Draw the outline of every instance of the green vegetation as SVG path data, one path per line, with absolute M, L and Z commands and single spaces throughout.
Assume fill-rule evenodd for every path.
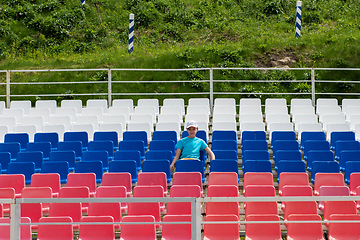
M 173 68 L 218 67 L 358 67 L 360 63 L 360 31 L 359 18 L 360 2 L 356 0 L 317 0 L 303 1 L 302 16 L 302 36 L 300 40 L 294 37 L 296 0 L 87 0 L 85 5 L 80 5 L 80 0 L 0 0 L 0 69 L 120 68 Z M 289 92 L 301 93 L 311 91 L 308 83 L 289 82 L 258 84 L 225 83 L 214 84 L 214 91 L 250 93 L 257 92 L 259 96 L 264 92 L 276 93 Z M 28 82 L 65 81 L 107 81 L 107 71 L 102 72 L 42 73 L 12 74 L 12 81 Z M 102 84 L 83 84 L 80 89 L 74 85 L 60 85 L 56 88 L 42 85 L 15 85 L 12 89 L 12 94 L 29 94 L 62 93 L 67 98 L 77 96 L 70 94 L 99 92 L 107 94 L 107 83 Z M 113 92 L 209 92 L 208 85 L 198 82 L 175 84 L 119 84 L 113 86 Z M 214 79 L 254 79 L 281 80 L 310 79 L 309 71 L 284 72 L 276 71 L 226 71 L 214 71 Z M 140 80 L 208 80 L 208 71 L 191 71 L 190 73 L 138 72 L 113 72 L 113 80 L 118 81 L 133 79 Z M 332 72 L 322 71 L 315 76 L 320 80 L 359 80 L 359 72 Z M 316 85 L 319 92 L 358 92 L 358 87 L 351 83 L 334 84 L 320 83 Z M 134 54 L 127 54 L 128 18 L 130 13 L 135 13 L 135 33 Z M 0 81 L 5 82 L 5 75 L 0 73 Z M 5 88 L 0 86 L 0 94 L 5 94 Z

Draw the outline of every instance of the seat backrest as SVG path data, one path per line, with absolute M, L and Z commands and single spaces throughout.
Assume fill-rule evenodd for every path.
M 11 159 L 16 159 L 17 157 L 18 152 L 20 152 L 20 143 L 16 142 L 8 142 L 4 143 L 0 143 L 0 152 L 9 152 L 11 156 Z
M 162 228 L 162 238 L 165 239 L 191 239 L 191 225 L 189 224 L 164 224 Z M 167 215 L 163 217 L 163 222 L 189 222 L 191 221 L 191 217 L 186 215 Z
M 156 239 L 156 231 L 155 224 L 137 224 L 135 225 L 127 224 L 121 226 L 121 239 Z M 122 218 L 122 222 L 128 223 L 131 222 L 155 222 L 155 220 L 154 216 L 150 215 L 132 216 L 127 215 Z
M 208 224 L 204 223 L 204 239 L 229 239 L 240 240 L 239 229 L 239 224 L 235 223 L 225 224 Z M 224 214 L 226 215 L 206 215 L 205 220 L 205 222 L 210 222 L 213 221 L 219 222 L 234 221 L 239 221 L 239 217 L 236 215 L 228 214 Z
M 52 198 L 52 189 L 49 187 L 27 187 L 22 190 L 22 198 Z
M 166 175 L 167 182 L 170 183 L 171 181 L 170 162 L 167 160 L 144 160 L 142 168 L 143 172 L 164 172 Z M 186 161 L 188 161 L 187 159 Z
M 60 175 L 56 173 L 40 174 L 42 173 L 38 174 L 33 174 L 31 178 L 31 183 L 30 187 L 45 187 L 47 186 L 51 188 L 52 189 L 53 197 L 55 194 L 55 196 L 59 194 L 60 186 Z
M 348 223 L 329 223 L 329 239 L 357 239 L 360 235 L 360 223 L 350 222 Z M 360 216 L 356 214 L 332 214 L 329 220 L 334 221 L 358 221 L 360 220 Z
M 29 225 L 21 225 L 20 228 L 20 239 L 23 240 L 32 240 L 31 226 Z M 1 235 L 0 236 L 0 240 L 9 240 L 10 238 L 10 225 L 2 225 L 0 228 Z M 3 224 L 5 223 L 10 224 L 10 218 L 8 217 L 1 217 L 0 219 L 0 223 Z M 21 223 L 31 223 L 31 219 L 28 217 L 21 217 Z
M 38 235 L 37 239 L 40 240 L 49 240 L 54 238 L 54 234 L 56 233 L 58 239 L 59 238 L 65 240 L 69 240 L 73 239 L 73 226 L 71 225 L 59 225 L 54 224 L 50 225 L 39 225 L 38 230 Z M 67 216 L 64 216 L 60 217 L 44 217 L 40 218 L 39 223 L 72 223 L 73 221 L 71 217 Z
M 344 180 L 344 176 L 340 173 L 317 173 L 315 176 L 314 189 L 314 193 L 315 195 L 319 195 L 319 191 L 321 186 L 343 186 L 345 185 Z
M 142 172 L 138 174 L 138 179 L 137 186 L 154 186 L 158 185 L 163 187 L 163 190 L 167 192 L 168 186 L 167 188 L 167 184 L 166 173 L 162 172 Z
M 272 186 L 274 185 L 273 180 L 273 176 L 271 173 L 267 172 L 258 172 L 260 173 L 254 172 L 246 172 L 244 176 L 243 189 L 243 193 L 245 196 L 246 187 L 250 185 L 267 185 Z
M 202 191 L 203 188 L 202 183 L 202 177 L 200 172 L 175 172 L 173 175 L 173 185 L 198 185 Z
M 82 110 L 82 100 L 73 100 L 75 99 L 67 100 L 66 99 L 61 101 L 61 108 L 75 108 L 78 114 L 80 114 Z
M 59 142 L 58 145 L 58 151 L 66 151 L 71 150 L 75 152 L 75 156 L 78 158 L 82 158 L 83 146 L 81 141 L 65 141 L 63 142 Z
M 116 147 L 118 147 L 119 140 L 118 139 L 118 133 L 115 131 L 99 131 L 94 133 L 94 141 L 96 141 L 109 140 L 113 142 L 113 146 Z M 109 155 L 111 155 L 110 153 Z
M 112 106 L 115 107 L 121 107 L 125 106 L 129 108 L 131 114 L 132 113 L 133 113 L 134 108 L 133 99 L 114 99 L 112 103 Z
M 209 186 L 216 185 L 238 185 L 238 175 L 234 172 L 210 172 L 209 177 L 208 184 Z
M 324 206 L 324 220 L 330 220 L 331 215 L 336 214 L 356 214 L 357 212 L 356 205 L 355 201 L 325 201 Z M 329 224 L 324 224 L 327 225 Z
M 176 164 L 176 171 L 179 172 L 200 172 L 202 175 L 202 179 L 204 183 L 204 171 L 202 162 L 197 160 L 178 160 Z
M 60 175 L 60 183 L 66 183 L 67 179 L 67 175 L 69 174 L 69 163 L 65 161 L 53 162 L 47 161 L 42 164 L 41 173 L 47 174 L 50 173 L 55 173 Z
M 287 237 L 288 237 L 292 239 L 324 239 L 323 234 L 321 221 L 321 217 L 317 214 L 290 214 L 287 219 L 290 221 L 319 221 L 319 223 L 311 222 L 313 223 L 287 223 Z M 306 231 L 303 230 L 306 229 Z
M 281 234 L 280 223 L 260 223 L 258 224 L 246 224 L 246 228 L 245 237 L 248 239 L 267 239 L 265 238 L 280 240 L 282 239 Z M 249 214 L 251 215 L 246 216 L 246 221 L 278 221 L 280 220 L 278 215 L 273 214 L 269 214 L 257 215 Z
M 114 160 L 135 160 L 137 165 L 137 170 L 140 170 L 141 168 L 141 155 L 140 151 L 136 150 L 119 150 L 114 153 Z M 170 154 L 171 156 L 171 153 Z
M 96 177 L 96 183 L 101 183 L 102 181 L 103 169 L 103 165 L 102 161 L 98 160 L 94 160 L 92 161 L 79 161 L 75 163 L 75 173 L 94 173 Z
M 103 176 L 102 186 L 123 186 L 127 189 L 125 190 L 130 193 L 131 196 L 132 191 L 131 174 L 129 173 L 116 173 L 106 172 L 108 173 L 104 173 Z
M 73 131 L 71 132 L 66 132 L 64 135 L 64 141 L 80 141 L 82 143 L 82 147 L 87 148 L 88 146 L 89 139 L 88 137 L 88 133 L 85 131 Z
M 114 144 L 112 140 L 96 140 L 94 141 L 90 141 L 88 145 L 88 150 L 92 151 L 105 150 L 106 150 L 111 158 L 114 156 Z
M 103 165 L 103 169 L 108 169 L 109 156 L 107 151 L 105 150 L 99 150 L 97 151 L 87 151 L 83 152 L 82 161 L 95 161 L 99 160 L 101 161 Z
M 31 176 L 35 173 L 35 163 L 33 162 L 10 162 L 8 165 L 7 175 L 17 174 L 15 175 L 20 174 L 25 176 L 25 182 L 26 184 L 30 184 L 31 180 Z
M 68 162 L 69 166 L 70 169 L 71 167 L 73 171 L 75 167 L 75 151 L 69 150 L 60 150 L 58 151 L 54 151 L 50 152 L 49 160 L 52 161 L 64 161 Z
M 88 99 L 86 103 L 86 107 L 89 108 L 93 108 L 100 107 L 102 108 L 104 113 L 107 113 L 108 103 L 107 105 L 107 100 L 105 99 Z
M 284 172 L 280 174 L 279 181 L 279 195 L 282 195 L 284 187 L 288 185 L 294 185 L 309 186 L 309 177 L 307 173 L 290 173 Z
M 137 181 L 137 165 L 135 160 L 125 160 L 117 161 L 119 160 L 114 160 L 109 163 L 109 173 L 130 173 L 132 183 L 136 183 Z
M 87 225 L 84 225 L 80 224 L 79 233 L 79 239 L 115 239 L 115 232 L 114 225 L 112 224 Z M 109 223 L 114 222 L 114 218 L 110 216 L 86 216 L 81 218 L 81 222 L 102 222 Z
M 95 173 L 69 173 L 67 177 L 67 186 L 72 187 L 83 186 L 87 186 L 89 189 L 91 194 L 92 191 L 94 193 L 96 190 L 96 177 Z

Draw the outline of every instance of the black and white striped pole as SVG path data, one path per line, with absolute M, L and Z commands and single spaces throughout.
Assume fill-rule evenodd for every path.
M 134 33 L 134 14 L 130 14 L 129 17 L 129 37 L 128 48 L 128 52 L 130 55 L 133 51 L 133 47 Z
M 296 38 L 300 38 L 301 36 L 301 15 L 302 7 L 302 3 L 301 1 L 297 1 L 296 14 L 296 23 L 295 36 Z

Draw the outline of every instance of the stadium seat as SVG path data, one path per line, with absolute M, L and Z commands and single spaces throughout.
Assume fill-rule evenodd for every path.
M 75 165 L 76 155 L 75 151 L 71 150 L 61 150 L 57 151 L 53 151 L 49 153 L 49 161 L 47 162 L 54 162 L 65 161 L 68 163 L 69 167 L 69 171 L 72 172 L 75 170 Z
M 271 148 L 273 148 L 273 145 L 274 141 L 279 140 L 296 140 L 296 133 L 293 131 L 273 131 L 271 134 Z
M 245 217 L 252 214 L 278 214 L 278 210 L 277 203 L 275 202 L 247 202 L 244 204 L 245 212 Z M 248 185 L 245 190 L 245 197 L 258 197 L 275 196 L 275 190 L 274 186 L 266 185 Z
M 230 214 L 239 215 L 239 209 L 240 211 L 239 203 L 237 202 L 207 202 L 206 205 L 206 215 L 215 215 Z M 239 192 L 238 187 L 237 185 L 212 185 L 208 187 L 207 197 L 237 197 L 239 196 Z
M 276 155 L 277 157 L 277 151 L 282 150 L 299 150 L 299 144 L 297 140 L 275 140 L 273 143 L 273 158 L 276 162 L 277 160 Z
M 30 187 L 50 187 L 52 191 L 52 196 L 53 198 L 57 198 L 59 195 L 60 185 L 61 187 L 60 180 L 60 175 L 56 173 L 51 174 L 53 173 L 44 174 L 40 173 L 41 174 L 33 174 L 31 178 L 31 183 Z
M 319 221 L 319 223 L 287 223 L 287 239 L 297 239 L 301 240 L 312 239 L 324 240 L 324 239 L 321 221 L 321 217 L 317 214 L 292 214 L 288 216 L 288 220 L 291 221 Z M 303 230 L 306 229 L 306 231 Z
M 347 161 L 345 167 L 345 182 L 346 184 L 350 184 L 350 177 L 352 173 L 359 173 L 360 171 L 360 161 Z
M 175 156 L 175 142 L 172 140 L 152 140 L 150 143 L 150 150 L 169 150 L 171 151 L 173 156 Z
M 248 172 L 267 172 L 272 173 L 272 163 L 268 160 L 248 160 L 244 162 L 243 173 L 245 174 Z
M 351 223 L 329 223 L 329 230 L 328 234 L 329 240 L 344 239 L 352 240 L 359 239 L 360 233 L 360 223 L 358 222 L 354 223 L 350 222 Z M 332 214 L 329 219 L 331 221 L 360 221 L 360 216 L 356 214 Z
M 96 191 L 96 177 L 95 173 L 69 173 L 67 177 L 67 185 L 65 186 L 70 187 L 86 186 L 90 189 L 89 190 L 90 197 L 95 197 Z
M 52 148 L 50 142 L 31 142 L 27 143 L 26 151 L 41 151 L 43 153 L 43 157 L 44 161 L 48 160 L 49 158 L 50 153 Z
M 309 140 L 326 140 L 326 134 L 324 132 L 320 131 L 306 131 L 301 133 L 301 138 L 300 149 L 303 150 L 304 150 L 305 142 Z
M 100 222 L 100 224 L 93 225 L 95 224 L 90 225 L 80 224 L 79 233 L 79 240 L 89 240 L 96 239 L 111 240 L 115 240 L 115 234 L 114 225 L 110 224 L 101 224 L 101 222 L 108 223 L 114 222 L 114 221 L 113 217 L 109 216 L 86 216 L 82 218 L 81 217 L 81 222 Z
M 34 138 L 34 142 L 50 142 L 51 144 L 52 150 L 56 150 L 59 141 L 59 137 L 57 133 L 55 132 L 37 132 L 39 133 L 35 133 Z
M 80 161 L 82 159 L 82 155 L 83 151 L 82 142 L 80 141 L 63 141 L 58 143 L 58 151 L 66 151 L 70 150 L 75 152 L 75 157 L 76 161 Z
M 115 131 L 99 131 L 94 133 L 94 141 L 100 141 L 109 140 L 113 142 L 113 152 L 117 150 L 118 150 L 118 146 L 119 142 L 118 137 L 118 133 Z
M 330 162 L 324 161 L 314 161 L 312 164 L 311 181 L 314 185 L 315 179 L 315 175 L 318 173 L 340 173 L 339 167 L 339 163 L 334 161 L 328 161 Z
M 54 235 L 56 232 L 56 237 L 60 239 L 67 240 L 72 240 L 73 238 L 73 226 L 71 225 L 59 225 L 54 224 L 50 225 L 39 225 L 38 230 L 38 234 L 37 239 L 40 240 L 49 240 L 54 239 Z M 44 217 L 40 218 L 39 223 L 71 223 L 73 222 L 71 217 L 67 216 L 62 216 L 64 217 Z
M 222 224 L 208 224 L 204 223 L 204 240 L 240 240 L 240 236 L 239 231 L 240 224 L 236 223 Z M 221 221 L 225 222 L 232 221 L 230 222 L 239 221 L 239 217 L 236 215 L 228 214 L 224 214 L 226 215 L 207 215 L 205 218 L 205 222 L 211 222 L 212 221 L 221 222 Z
M 324 221 L 326 221 L 330 220 L 331 215 L 336 214 L 357 214 L 356 204 L 355 201 L 325 201 L 324 206 Z M 326 226 L 329 226 L 329 223 L 325 223 Z
M 334 161 L 334 153 L 330 150 L 311 150 L 308 152 L 307 165 L 307 170 L 311 172 L 312 170 L 312 162 L 315 161 Z M 340 164 L 340 168 L 341 170 L 341 166 Z
M 137 186 L 154 186 L 158 185 L 163 187 L 164 193 L 163 191 L 164 195 L 162 196 L 166 197 L 168 192 L 168 188 L 167 184 L 166 173 L 162 172 L 142 172 L 138 174 L 138 177 Z
M 215 156 L 215 158 L 220 159 L 231 159 L 238 160 L 238 154 L 237 150 L 213 150 L 213 152 Z
M 102 163 L 103 169 L 101 170 L 105 171 L 108 171 L 108 167 L 109 161 L 108 152 L 105 150 L 103 150 L 93 151 L 90 150 L 88 151 L 83 152 L 82 157 L 82 161 L 99 161 L 99 159 Z
M 99 186 L 96 191 L 96 197 L 99 198 L 126 198 L 127 196 L 126 187 L 124 186 Z M 126 212 L 127 210 L 127 203 L 123 202 L 120 202 L 120 208 L 121 212 Z M 113 215 L 114 219 L 115 221 L 115 217 Z
M 91 217 L 98 216 L 110 216 L 113 218 L 114 222 L 120 222 L 121 220 L 121 210 L 120 203 L 118 202 L 113 202 L 111 203 L 107 202 L 90 202 L 89 205 L 88 216 L 93 216 Z M 113 225 L 112 225 L 116 231 L 121 229 L 119 224 L 115 224 Z
M 5 188 L 0 188 L 0 198 L 3 199 L 10 199 L 8 198 L 14 199 L 15 197 L 15 189 L 11 187 L 3 187 Z M 2 210 L 1 208 L 0 216 L 10 215 L 10 204 L 2 204 Z
M 119 142 L 119 150 L 136 150 L 140 151 L 141 160 L 144 160 L 145 158 L 145 151 L 144 142 L 141 140 L 122 140 L 124 141 Z M 126 133 L 125 131 L 124 135 L 125 136 L 125 133 Z M 126 138 L 124 137 L 124 139 Z
M 61 187 L 59 191 L 59 198 L 89 198 L 90 196 L 90 192 L 89 187 L 85 186 L 76 186 L 72 187 L 68 186 L 69 187 Z M 81 209 L 84 214 L 86 214 L 88 213 L 88 209 L 89 203 L 81 203 Z
M 133 191 L 133 197 L 142 198 L 149 198 L 147 197 L 154 198 L 160 198 L 164 197 L 164 188 L 160 185 L 154 185 L 146 186 L 142 185 L 140 186 L 136 186 Z M 161 213 L 164 213 L 165 209 L 165 205 L 164 202 L 159 202 L 160 210 Z
M 132 141 L 137 140 L 137 141 L 139 140 L 143 141 L 143 145 L 145 150 L 148 150 L 148 137 L 149 137 L 146 131 L 127 131 L 123 133 L 123 138 L 124 142 L 126 140 Z M 127 149 L 122 149 L 125 150 Z M 129 150 L 128 148 L 127 150 Z M 141 150 L 140 151 L 141 153 Z
M 38 173 L 42 170 L 41 169 L 43 162 L 43 153 L 40 151 L 26 151 L 24 152 L 19 152 L 17 158 L 16 162 L 33 162 L 35 165 L 35 172 Z
M 271 173 L 267 172 L 258 173 L 256 172 L 249 172 L 244 175 L 243 190 L 243 195 L 246 195 L 245 190 L 248 185 L 268 185 L 272 186 L 274 185 L 273 180 L 273 176 Z
M 103 170 L 103 166 L 102 161 L 98 160 L 94 160 L 96 161 L 80 161 L 75 163 L 75 173 L 94 173 L 96 177 L 96 183 L 101 184 L 102 180 Z
M 264 131 L 242 131 L 241 141 L 241 145 L 243 145 L 243 141 L 246 140 L 266 140 L 266 132 Z
M 171 182 L 171 178 L 170 163 L 168 160 L 145 160 L 143 163 L 143 167 L 142 172 L 164 172 L 166 175 L 167 184 Z M 190 160 L 185 160 L 188 161 Z
M 176 185 L 197 185 L 199 186 L 201 191 L 201 196 L 203 193 L 203 188 L 202 181 L 202 177 L 200 172 L 175 172 L 173 175 L 173 186 Z
M 135 160 L 136 162 L 136 167 L 137 171 L 140 171 L 141 169 L 141 155 L 139 150 L 119 150 L 114 153 L 114 160 Z M 148 154 L 149 150 L 147 153 Z
M 64 140 L 65 142 L 70 141 L 80 141 L 82 145 L 82 149 L 87 151 L 89 139 L 88 134 L 86 131 L 81 131 L 79 132 L 73 131 L 71 132 L 65 132 L 64 136 Z
M 46 174 L 52 173 L 57 174 L 59 174 L 60 178 L 60 183 L 62 184 L 67 182 L 67 176 L 69 173 L 69 166 L 68 162 L 64 161 L 54 162 L 47 161 L 49 162 L 44 162 L 42 166 L 41 173 Z
M 321 186 L 319 190 L 319 196 L 350 196 L 350 191 L 349 187 L 345 186 Z M 324 211 L 324 201 L 319 201 L 319 202 L 318 206 L 321 211 Z
M 212 140 L 233 140 L 237 141 L 237 133 L 234 131 L 226 131 L 214 130 L 212 134 Z
M 238 162 L 233 160 L 212 160 L 210 163 L 210 172 L 234 172 L 238 174 Z
M 4 139 L 4 143 L 16 142 L 20 143 L 21 150 L 24 151 L 26 150 L 27 143 L 29 142 L 29 134 L 25 133 L 6 133 Z
M 279 175 L 284 172 L 289 172 L 293 173 L 298 172 L 306 172 L 306 169 L 305 162 L 301 160 L 296 161 L 290 160 L 292 161 L 285 160 L 281 160 L 283 161 L 279 161 L 278 170 L 277 180 L 279 183 Z
M 131 175 L 131 179 L 132 183 L 136 183 L 137 181 L 137 165 L 135 161 L 136 160 L 114 160 L 109 163 L 109 173 L 130 173 Z
M 131 224 L 121 225 L 121 231 L 120 240 L 142 239 L 156 240 L 156 231 L 155 224 L 139 224 L 133 225 Z M 127 215 L 122 218 L 122 222 L 126 223 L 133 222 L 154 222 L 156 221 L 154 216 L 150 215 L 146 215 L 136 216 Z
M 208 186 L 217 185 L 238 185 L 238 174 L 234 172 L 210 172 L 208 180 Z
M 319 195 L 319 191 L 321 186 L 343 186 L 345 185 L 344 180 L 344 176 L 340 173 L 318 173 L 315 175 L 314 190 L 314 195 Z
M 31 177 L 34 173 L 35 175 L 35 164 L 32 162 L 10 162 L 8 165 L 8 169 L 7 173 L 8 175 L 12 175 L 14 174 L 16 175 L 21 174 L 25 176 L 25 184 L 30 184 L 31 182 Z
M 164 224 L 162 227 L 162 240 L 183 239 L 191 239 L 191 225 L 189 224 Z M 177 215 L 171 214 L 173 215 L 167 215 L 163 217 L 163 222 L 190 222 L 191 220 L 191 216 L 185 215 Z
M 279 195 L 281 196 L 283 192 L 283 188 L 288 185 L 300 185 L 309 186 L 309 177 L 307 173 L 288 173 L 284 172 L 286 173 L 281 173 L 279 179 Z
M 202 175 L 202 180 L 203 184 L 205 182 L 205 178 L 203 165 L 201 161 L 195 160 L 178 160 L 176 163 L 176 172 L 200 172 Z
M 132 189 L 131 174 L 129 173 L 117 173 L 107 172 L 103 174 L 103 177 L 102 186 L 124 186 L 126 189 L 126 196 L 129 197 L 132 195 Z
M 11 156 L 10 152 L 0 152 L 0 157 L 1 173 L 3 174 L 7 172 L 8 164 L 9 164 L 11 160 Z
M 114 159 L 114 146 L 113 141 L 109 140 L 101 140 L 97 141 L 90 141 L 88 144 L 88 150 L 91 151 L 98 151 L 103 150 L 107 151 L 109 155 L 109 159 L 108 160 L 110 161 Z
M 173 140 L 175 143 L 176 144 L 178 139 L 176 131 L 154 131 L 153 133 L 152 140 Z
M 38 229 L 38 225 L 35 223 L 38 223 L 40 218 L 43 216 L 43 208 L 42 203 L 22 203 L 21 206 L 21 216 L 23 217 L 27 217 L 31 219 L 31 223 L 33 223 L 36 225 L 31 225 L 31 229 L 33 230 Z M 52 195 L 50 187 L 40 187 L 38 188 L 24 188 L 22 191 L 22 198 L 51 198 Z
M 49 217 L 71 217 L 73 221 L 74 222 L 80 222 L 82 217 L 82 212 L 81 203 L 50 203 Z M 79 229 L 79 225 L 75 224 L 74 223 L 73 228 L 76 232 Z
M 307 185 L 286 185 L 282 188 L 282 192 L 281 196 L 313 196 L 313 190 L 311 186 Z M 291 202 L 283 201 L 281 205 L 281 209 L 283 210 L 285 209 L 287 204 L 294 205 L 288 209 L 297 209 L 297 207 L 306 207 L 310 205 L 309 202 L 305 202 L 307 203 L 303 205 L 300 204 L 304 202 Z M 287 217 L 289 214 L 286 215 L 286 216 Z
M 5 143 L 0 143 L 0 152 L 9 152 L 11 156 L 11 160 L 12 159 L 16 160 L 18 152 L 20 152 L 20 143 L 16 142 L 9 142 Z
M 350 194 L 354 196 L 355 195 L 357 195 L 357 187 L 360 186 L 360 173 L 351 173 L 350 176 Z
M 302 153 L 298 150 L 277 150 L 276 155 L 276 159 L 274 169 L 275 170 L 277 171 L 278 169 L 278 163 L 283 160 L 295 161 L 302 160 Z
M 173 185 L 170 189 L 170 197 L 201 197 L 202 194 L 199 186 L 197 185 Z M 191 203 L 189 202 L 168 202 L 167 205 L 167 215 L 191 215 Z
M 256 224 L 246 224 L 245 236 L 245 240 L 261 240 L 265 239 L 280 240 L 282 239 L 281 234 L 280 223 L 260 223 Z M 276 214 L 251 214 L 247 216 L 246 217 L 245 221 L 279 221 L 280 219 L 278 215 Z
M 20 228 L 20 240 L 32 240 L 31 226 L 29 225 L 21 225 Z M 0 228 L 1 235 L 0 236 L 0 240 L 10 240 L 10 225 L 1 225 Z M 0 219 L 0 223 L 3 224 L 10 224 L 10 218 L 6 217 L 1 217 Z M 31 219 L 27 217 L 21 217 L 21 223 L 31 223 Z
M 340 132 L 332 132 L 331 135 L 330 143 L 331 147 L 331 150 L 335 150 L 336 146 L 336 142 L 340 140 L 341 141 L 346 141 L 355 140 L 355 133 L 351 131 L 342 131 Z
M 268 150 L 246 150 L 242 152 L 242 165 L 244 168 L 244 162 L 247 160 L 270 160 L 270 156 Z M 221 159 L 223 158 L 216 157 L 216 159 Z
M 129 202 L 128 205 L 128 212 L 127 216 L 133 216 L 146 215 L 150 215 L 154 217 L 155 218 L 155 222 L 159 222 L 161 221 L 160 216 L 160 203 L 158 202 L 148 202 L 144 203 L 138 202 Z M 157 224 L 156 223 L 156 227 L 157 229 L 161 226 Z M 123 220 L 125 218 L 124 216 Z

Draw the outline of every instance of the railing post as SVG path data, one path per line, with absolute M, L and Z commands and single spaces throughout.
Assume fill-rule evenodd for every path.
M 192 198 L 194 199 L 191 202 L 191 239 L 193 240 L 197 240 L 201 239 L 201 203 L 200 199 L 196 198 Z
M 315 71 L 313 67 L 311 70 L 311 83 L 312 99 L 312 104 L 315 108 Z
M 210 111 L 212 114 L 213 106 L 213 70 L 212 68 L 208 69 L 210 70 Z
M 108 106 L 111 107 L 112 103 L 111 105 L 112 99 L 112 80 L 111 69 L 108 69 Z
M 10 106 L 10 70 L 7 70 L 6 75 L 6 107 L 9 108 Z
M 21 213 L 20 215 L 21 210 L 21 206 L 20 202 L 18 202 L 16 198 L 15 198 L 11 204 L 10 211 L 10 239 L 13 240 L 20 240 L 20 231 Z

